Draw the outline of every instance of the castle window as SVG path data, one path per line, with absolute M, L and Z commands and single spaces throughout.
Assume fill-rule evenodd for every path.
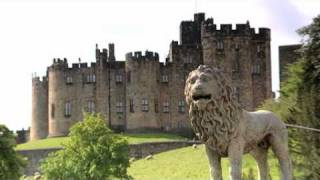
M 261 69 L 260 64 L 256 62 L 252 67 L 252 74 L 259 75 L 261 73 Z
M 179 101 L 178 104 L 178 110 L 180 113 L 184 113 L 185 111 L 185 102 L 183 101 Z
M 53 104 L 51 104 L 51 117 L 54 118 L 55 114 L 55 105 Z
M 240 102 L 240 89 L 241 88 L 237 87 L 235 89 L 235 96 L 238 102 Z
M 66 84 L 72 84 L 73 82 L 73 80 L 71 76 L 67 76 L 66 79 Z
M 239 57 L 240 59 L 239 54 L 239 52 L 236 52 L 235 61 L 234 59 L 233 66 L 233 72 L 239 72 L 240 70 L 240 62 Z
M 96 82 L 96 78 L 95 74 L 88 74 L 87 77 L 86 82 L 89 83 L 95 83 Z
M 146 99 L 142 99 L 142 111 L 147 112 L 148 112 L 149 107 L 148 109 L 149 106 L 148 105 L 148 100 Z
M 235 49 L 237 52 L 240 48 L 239 44 L 237 42 L 235 45 Z
M 123 113 L 123 102 L 118 101 L 116 104 L 116 112 L 119 113 Z
M 95 110 L 95 105 L 93 101 L 91 100 L 90 99 L 87 103 L 87 110 L 89 113 L 93 113 Z
M 155 113 L 159 113 L 158 112 L 159 107 L 157 106 L 159 106 L 157 98 L 156 100 L 155 98 L 154 103 Z
M 127 82 L 130 82 L 131 80 L 131 71 L 128 71 L 127 74 Z
M 162 75 L 161 78 L 161 82 L 168 82 L 169 81 L 168 76 L 169 75 L 164 74 L 166 75 Z
M 189 56 L 184 59 L 184 63 L 192 63 L 192 58 L 193 57 Z
M 71 104 L 69 101 L 65 103 L 65 107 L 64 114 L 65 117 L 70 117 L 71 115 Z
M 169 102 L 164 102 L 163 105 L 163 111 L 164 113 L 168 113 L 169 111 Z
M 134 110 L 134 103 L 133 99 L 130 99 L 130 112 L 132 112 L 133 114 Z
M 121 74 L 116 74 L 116 83 L 120 83 L 124 80 L 123 79 Z
M 217 43 L 217 49 L 221 50 L 225 48 L 224 47 L 223 40 L 218 40 Z
M 257 45 L 257 52 L 259 53 L 261 50 L 261 45 Z

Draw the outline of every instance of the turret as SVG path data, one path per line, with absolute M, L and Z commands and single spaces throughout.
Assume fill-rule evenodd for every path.
M 66 89 L 65 89 L 67 77 L 66 76 L 66 72 L 68 69 L 68 64 L 67 60 L 54 59 L 53 63 L 48 69 L 48 114 L 49 128 L 49 132 L 48 136 L 52 137 L 53 136 L 64 136 L 68 134 L 68 131 L 69 127 L 68 123 L 65 119 L 64 114 L 61 112 L 64 112 L 65 104 Z
M 108 50 L 105 48 L 102 49 L 102 51 L 99 49 L 97 44 L 96 43 L 96 48 L 95 52 L 96 56 L 96 61 L 97 63 L 101 63 L 102 64 L 107 62 L 108 58 Z
M 182 21 L 180 25 L 180 44 L 196 45 L 200 45 L 201 43 L 201 25 L 202 23 L 205 19 L 205 14 L 203 13 L 196 13 L 198 14 L 194 14 L 194 21 Z
M 115 50 L 114 45 L 115 44 L 111 43 L 108 45 L 109 49 L 109 61 L 111 62 L 116 60 L 115 57 Z
M 43 77 L 42 80 L 38 77 L 33 77 L 32 80 L 32 115 L 31 128 L 30 139 L 32 140 L 36 140 L 46 138 L 48 134 L 48 82 L 47 77 Z

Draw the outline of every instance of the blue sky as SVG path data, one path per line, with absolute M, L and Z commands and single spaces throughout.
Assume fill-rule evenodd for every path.
M 116 59 L 123 60 L 126 52 L 138 50 L 149 50 L 158 52 L 162 62 L 167 55 L 170 41 L 179 39 L 179 25 L 182 20 L 191 20 L 195 12 L 205 12 L 207 17 L 213 17 L 216 24 L 237 23 L 245 23 L 248 19 L 252 27 L 270 27 L 272 32 L 272 65 L 273 91 L 279 90 L 278 69 L 278 46 L 285 44 L 295 44 L 300 42 L 300 38 L 295 31 L 300 27 L 311 23 L 312 17 L 316 16 L 320 9 L 320 1 L 316 0 L 226 0 L 222 1 L 214 0 L 118 0 L 111 1 L 105 0 L 78 0 L 34 0 L 30 1 L 4 0 L 0 2 L 0 80 L 2 84 L 0 90 L 0 123 L 7 125 L 11 129 L 27 128 L 31 121 L 31 76 L 34 72 L 41 76 L 45 75 L 46 67 L 52 63 L 52 59 L 57 57 L 61 58 L 66 57 L 70 63 L 77 62 L 79 57 L 84 61 L 91 62 L 95 60 L 94 50 L 96 42 L 101 47 L 106 47 L 109 42 L 115 43 Z

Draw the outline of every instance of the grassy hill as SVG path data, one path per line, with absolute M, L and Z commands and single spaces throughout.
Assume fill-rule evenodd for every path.
M 140 133 L 138 134 L 123 134 L 123 136 L 127 139 L 130 144 L 134 144 L 148 142 L 156 142 L 171 141 L 182 140 L 186 140 L 186 139 L 180 136 L 170 134 L 158 133 L 149 134 L 147 133 Z M 71 139 L 68 137 L 58 137 L 54 138 L 50 138 L 39 140 L 31 141 L 26 143 L 20 144 L 16 147 L 16 150 L 39 149 L 44 148 L 61 147 L 61 144 L 63 144 L 69 141 Z
M 204 147 L 203 145 L 197 147 L 196 149 L 189 147 L 174 150 L 154 155 L 152 159 L 148 160 L 144 159 L 138 160 L 133 162 L 128 170 L 129 174 L 135 179 L 140 180 L 150 180 L 148 179 L 157 180 L 170 180 L 185 179 L 196 180 L 209 179 L 209 173 L 208 162 L 206 158 Z M 256 164 L 253 158 L 249 155 L 245 155 L 243 158 L 243 172 L 248 173 L 251 167 L 255 176 L 257 173 L 256 168 Z M 269 159 L 270 171 L 271 177 L 275 180 L 279 179 L 278 166 L 277 160 L 270 155 Z M 229 179 L 227 178 L 228 170 L 228 162 L 227 158 L 222 160 L 223 168 L 223 173 L 224 179 Z

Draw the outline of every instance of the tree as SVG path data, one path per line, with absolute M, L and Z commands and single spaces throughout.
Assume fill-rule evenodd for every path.
M 320 129 L 320 60 L 320 15 L 315 18 L 311 24 L 302 28 L 298 31 L 304 40 L 304 44 L 300 50 L 302 57 L 299 62 L 293 64 L 288 67 L 288 79 L 285 83 L 281 85 L 281 96 L 277 102 L 267 101 L 262 107 L 273 111 L 284 120 L 290 123 L 294 123 L 305 126 Z M 294 167 L 299 173 L 298 179 L 308 179 L 313 180 L 320 179 L 320 137 L 319 133 L 309 131 L 294 129 L 289 129 L 290 143 L 290 149 L 293 154 Z
M 304 45 L 301 50 L 303 58 L 306 60 L 303 67 L 302 82 L 298 88 L 297 95 L 297 107 L 301 110 L 298 112 L 294 112 L 292 113 L 299 123 L 299 124 L 315 128 L 320 129 L 320 57 L 320 15 L 316 16 L 311 24 L 302 28 L 298 31 L 300 35 L 302 35 L 304 39 Z M 320 137 L 319 133 L 307 131 L 298 131 L 297 133 L 299 140 L 298 146 L 300 151 L 301 155 L 296 161 L 297 167 L 303 170 L 303 177 L 300 179 L 320 179 Z
M 55 179 L 59 180 L 68 179 L 86 180 L 107 179 L 116 179 L 114 178 L 128 179 L 127 170 L 129 166 L 129 147 L 127 141 L 120 136 L 115 134 L 107 127 L 105 123 L 99 115 L 93 115 L 85 114 L 83 122 L 76 123 L 70 130 L 70 140 L 67 144 L 63 145 L 63 149 L 49 155 L 42 163 L 40 168 L 42 174 L 45 179 Z
M 26 163 L 22 156 L 18 155 L 14 149 L 15 145 L 16 147 L 16 142 L 15 137 L 11 131 L 5 126 L 4 125 L 0 125 L 0 179 L 8 179 L 12 180 L 19 179 L 19 178 L 22 174 L 23 168 L 24 167 Z

